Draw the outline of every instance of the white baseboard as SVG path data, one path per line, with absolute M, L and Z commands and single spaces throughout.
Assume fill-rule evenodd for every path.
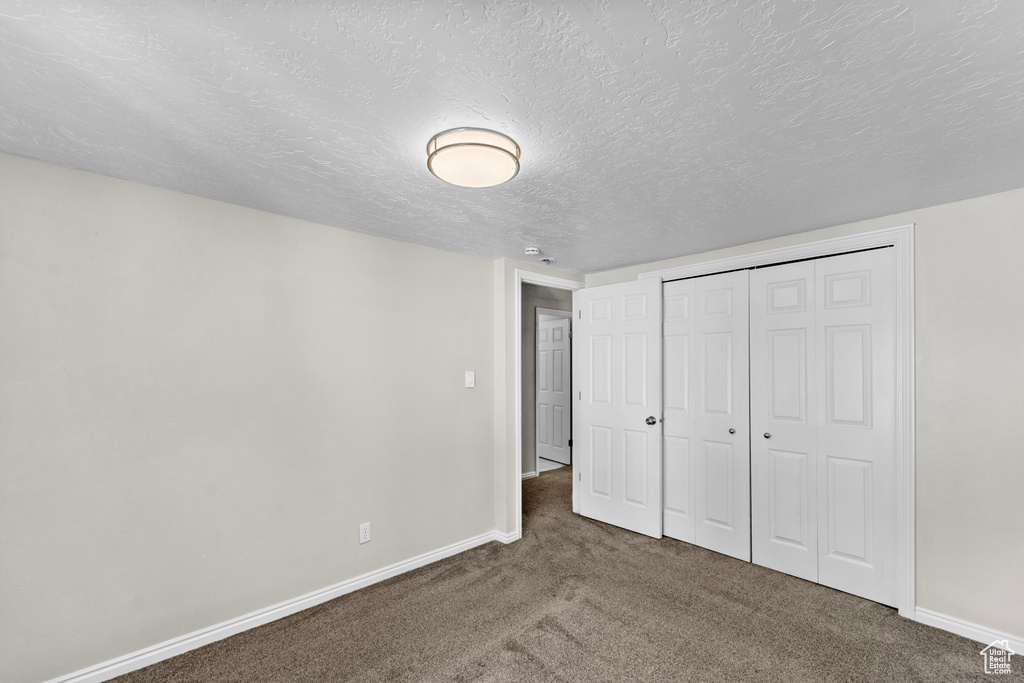
M 917 606 L 915 621 L 971 639 L 984 645 L 988 645 L 997 640 L 1003 640 L 1008 641 L 1010 649 L 1018 653 L 1024 653 L 1024 638 L 995 631 L 986 627 L 928 610 Z
M 519 540 L 521 537 L 518 533 L 514 532 L 504 534 L 496 531 L 492 533 L 495 535 L 495 540 L 505 544 L 509 544 Z
M 533 471 L 534 472 L 527 472 L 522 474 L 522 478 L 524 479 L 539 476 L 537 472 Z
M 441 548 L 296 598 L 161 643 L 51 680 L 47 683 L 99 683 L 253 628 L 276 620 L 411 570 L 457 554 L 492 541 L 499 541 L 506 544 L 516 540 L 515 535 L 493 531 Z

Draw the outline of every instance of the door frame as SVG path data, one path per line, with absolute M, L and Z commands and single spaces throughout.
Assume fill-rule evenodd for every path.
M 569 387 L 570 405 L 569 403 L 570 415 L 570 425 L 571 423 L 572 405 L 571 401 L 572 381 L 571 349 L 572 321 L 573 314 L 571 310 L 568 311 L 541 307 L 536 307 L 534 313 L 535 321 L 535 335 L 534 346 L 535 364 L 537 353 L 537 332 L 539 328 L 540 316 L 545 315 L 567 319 L 569 321 L 570 339 L 570 360 L 568 365 L 570 378 Z M 539 452 L 535 446 L 534 471 L 539 477 L 540 472 L 539 467 Z M 537 382 L 535 376 L 534 385 L 534 404 L 536 405 Z M 572 463 L 572 446 L 569 446 L 570 458 L 570 463 Z M 536 442 L 536 422 L 535 420 L 534 439 Z M 572 438 L 570 433 L 570 442 Z
M 665 281 L 826 256 L 879 247 L 893 247 L 895 252 L 896 356 L 895 439 L 896 477 L 896 601 L 899 615 L 916 621 L 915 570 L 915 490 L 914 485 L 915 463 L 915 403 L 914 300 L 914 223 L 891 228 L 849 235 L 670 268 L 640 273 L 639 278 L 656 278 Z
M 573 291 L 585 288 L 586 283 L 516 268 L 514 284 L 514 345 L 515 381 L 514 421 L 515 451 L 514 455 L 515 465 L 515 494 L 514 515 L 515 523 L 514 540 L 522 539 L 522 454 L 523 448 L 522 423 L 522 284 L 527 283 L 558 289 Z

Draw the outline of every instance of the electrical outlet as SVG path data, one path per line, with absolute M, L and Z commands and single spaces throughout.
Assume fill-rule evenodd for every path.
M 361 544 L 369 542 L 371 540 L 370 523 L 369 522 L 359 525 L 359 543 Z

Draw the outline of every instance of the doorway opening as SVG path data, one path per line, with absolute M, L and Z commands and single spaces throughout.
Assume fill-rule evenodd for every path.
M 516 499 L 515 504 L 516 538 L 522 538 L 523 522 L 523 481 L 538 476 L 536 441 L 536 346 L 537 308 L 548 309 L 547 314 L 565 313 L 572 318 L 572 292 L 585 288 L 583 282 L 517 269 L 514 293 L 515 330 L 514 335 L 516 346 L 514 353 L 516 369 L 515 433 L 516 441 L 515 461 L 517 474 L 515 490 Z M 570 467 L 561 466 L 557 471 L 565 473 Z
M 569 353 L 569 328 L 572 312 L 572 291 L 527 283 L 522 284 L 521 316 L 521 408 L 522 478 L 537 476 L 542 472 L 571 464 L 571 442 L 569 378 L 570 374 Z

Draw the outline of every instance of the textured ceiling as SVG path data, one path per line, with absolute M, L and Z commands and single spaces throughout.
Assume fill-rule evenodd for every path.
M 333 225 L 483 257 L 522 256 L 523 246 L 538 245 L 565 270 L 590 273 L 1024 186 L 1024 1 L 850 0 L 459 2 L 453 0 L 320 2 L 123 0 L 0 0 L 0 151 Z M 447 186 L 426 171 L 425 144 L 434 133 L 456 126 L 483 126 L 509 134 L 522 145 L 522 171 L 511 183 L 480 191 Z

